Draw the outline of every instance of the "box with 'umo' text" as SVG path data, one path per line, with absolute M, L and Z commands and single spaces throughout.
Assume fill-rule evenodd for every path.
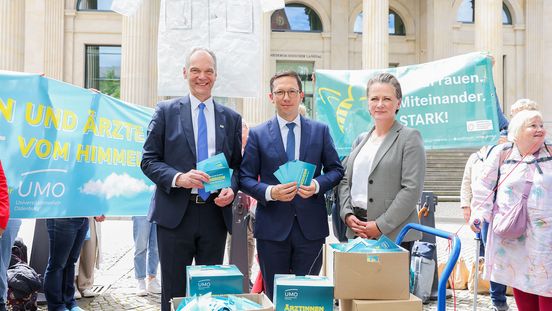
M 239 294 L 243 293 L 243 275 L 235 265 L 209 265 L 205 266 L 199 265 L 186 266 L 187 275 L 186 280 L 187 284 L 186 291 L 186 296 L 198 295 L 202 295 L 210 292 L 214 295 L 219 294 Z
M 274 287 L 273 300 L 276 311 L 298 311 L 302 310 L 319 311 L 333 311 L 333 284 L 327 277 L 321 276 L 297 276 L 289 274 L 276 274 L 274 278 Z

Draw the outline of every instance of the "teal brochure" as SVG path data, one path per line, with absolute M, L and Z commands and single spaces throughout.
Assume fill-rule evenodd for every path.
M 310 185 L 316 168 L 316 166 L 310 163 L 294 160 L 295 161 L 290 161 L 280 166 L 278 170 L 274 172 L 274 176 L 283 184 L 293 182 L 297 182 L 297 186 L 306 185 Z
M 197 164 L 197 169 L 206 173 L 209 171 L 211 171 L 223 168 L 229 168 L 228 164 L 225 157 L 223 153 L 219 153 L 219 154 L 204 160 L 198 163 Z
M 299 186 L 304 185 L 309 186 L 311 183 L 316 167 L 316 166 L 310 163 L 299 161 L 295 161 L 293 164 L 294 176 L 296 176 L 297 185 Z
M 288 162 L 284 164 L 280 166 L 279 165 L 279 169 L 273 173 L 280 183 L 283 184 L 291 182 L 290 178 L 288 176 L 288 171 L 287 167 L 289 162 Z
M 204 183 L 204 187 L 205 191 L 211 192 L 219 189 L 231 187 L 231 178 L 233 171 L 232 169 L 224 168 L 215 170 L 208 172 L 210 179 L 210 183 Z
M 278 169 L 280 170 L 278 170 L 274 172 L 274 176 L 278 179 L 279 182 L 283 184 L 286 183 L 286 179 L 282 172 L 282 170 Z
M 223 153 L 220 153 L 214 156 L 197 163 L 197 169 L 204 172 L 209 175 L 210 179 L 210 183 L 203 183 L 206 191 L 212 191 L 232 186 L 231 185 L 231 178 L 233 170 L 230 169 Z

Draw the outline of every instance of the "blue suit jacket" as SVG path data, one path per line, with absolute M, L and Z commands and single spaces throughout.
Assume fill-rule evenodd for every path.
M 149 210 L 148 220 L 170 229 L 175 228 L 181 221 L 188 206 L 191 189 L 170 187 L 174 176 L 179 172 L 186 172 L 196 168 L 196 148 L 193 130 L 190 97 L 186 96 L 158 103 L 148 129 L 148 135 L 145 141 L 141 166 L 143 173 L 156 184 L 155 203 Z M 238 186 L 237 174 L 242 157 L 241 150 L 241 116 L 234 111 L 214 102 L 215 111 L 216 147 L 216 154 L 223 152 L 229 165 L 234 171 L 232 178 L 232 187 L 235 194 L 237 194 Z M 223 209 L 226 224 L 229 230 L 231 227 L 231 204 Z
M 276 116 L 274 118 L 256 127 L 251 129 L 240 169 L 240 184 L 242 191 L 254 197 L 258 202 L 255 221 L 255 237 L 261 239 L 279 241 L 286 239 L 290 232 L 296 215 L 298 222 L 305 237 L 310 240 L 320 239 L 328 236 L 328 216 L 325 205 L 324 193 L 338 184 L 344 174 L 344 170 L 340 162 L 327 126 L 321 123 L 301 117 L 301 139 L 299 160 L 317 165 L 314 176 L 320 187 L 318 193 L 307 199 L 303 199 L 298 195 L 290 202 L 271 201 L 267 202 L 265 198 L 265 193 L 268 186 L 280 184 L 273 174 L 280 166 L 288 162 Z M 324 175 L 320 175 L 323 168 Z

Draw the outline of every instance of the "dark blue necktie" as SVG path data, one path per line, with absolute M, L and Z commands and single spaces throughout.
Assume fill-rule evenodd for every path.
M 295 139 L 294 128 L 296 124 L 294 123 L 287 123 L 286 125 L 289 129 L 287 137 L 286 150 L 288 161 L 292 161 L 295 160 Z
M 206 119 L 204 111 L 205 107 L 205 103 L 200 103 L 198 107 L 199 107 L 198 120 L 197 151 L 197 163 L 208 158 L 208 145 L 207 126 Z M 201 198 L 205 201 L 209 196 L 211 194 L 203 189 L 198 189 L 198 193 Z

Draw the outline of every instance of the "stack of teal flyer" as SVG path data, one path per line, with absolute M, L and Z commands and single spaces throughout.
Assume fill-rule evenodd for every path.
M 297 276 L 289 274 L 276 274 L 274 277 L 274 300 L 275 311 L 302 310 L 333 311 L 334 288 L 333 284 L 326 276 Z
M 209 183 L 203 183 L 205 191 L 209 192 L 220 189 L 230 187 L 231 185 L 231 178 L 233 170 L 229 168 L 226 158 L 224 153 L 220 153 L 214 156 L 197 163 L 197 170 L 202 171 L 209 175 L 210 179 Z
M 293 160 L 281 165 L 274 175 L 278 180 L 282 184 L 293 182 L 297 182 L 298 187 L 302 185 L 310 186 L 314 173 L 316 169 L 316 166 L 310 163 L 305 162 L 297 160 Z
M 204 295 L 183 298 L 178 305 L 176 311 L 186 311 L 190 310 L 197 311 L 199 310 L 204 311 L 222 310 L 227 311 L 234 311 L 257 310 L 262 309 L 261 305 L 248 299 L 232 295 L 224 296 L 213 296 L 209 293 Z
M 385 235 L 381 235 L 381 237 L 377 240 L 365 239 L 358 237 L 354 239 L 349 239 L 348 243 L 338 243 L 330 244 L 331 247 L 337 251 L 344 252 L 369 253 L 392 252 L 401 252 L 404 250 Z
M 187 296 L 200 295 L 209 293 L 216 294 L 238 294 L 243 293 L 243 275 L 235 265 L 194 265 L 186 267 L 187 289 Z

